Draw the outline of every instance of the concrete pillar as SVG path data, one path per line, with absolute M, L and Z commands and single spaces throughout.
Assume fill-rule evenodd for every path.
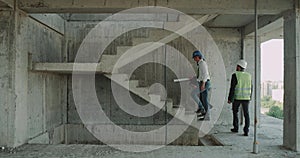
M 11 109 L 12 107 L 7 105 L 9 105 L 10 104 L 14 97 L 10 94 L 12 88 L 10 82 L 12 79 L 11 71 L 11 66 L 10 62 L 11 58 L 12 58 L 10 53 L 9 53 L 12 48 L 12 43 L 10 31 L 10 27 L 13 23 L 12 18 L 12 12 L 6 11 L 1 11 L 0 14 L 0 26 L 0 55 L 1 53 L 0 60 L 1 65 L 0 68 L 0 85 L 1 83 L 0 92 L 0 127 L 1 125 L 0 132 L 0 146 L 4 146 L 8 144 L 12 144 L 12 132 L 13 126 L 12 128 L 13 122 L 11 118 L 13 118 L 14 117 Z
M 299 8 L 292 11 L 287 15 L 285 16 L 284 21 L 284 118 L 283 145 L 288 148 L 296 151 L 300 151 L 300 30 L 300 13 Z
M 27 83 L 28 78 L 27 65 L 27 52 L 22 52 L 22 50 L 18 49 L 18 43 L 22 42 L 20 38 L 18 38 L 18 22 L 19 12 L 7 11 L 0 11 L 0 36 L 1 40 L 0 45 L 1 54 L 0 59 L 1 66 L 0 67 L 0 78 L 1 82 L 0 93 L 0 127 L 0 145 L 2 146 L 15 147 L 26 143 L 27 139 Z

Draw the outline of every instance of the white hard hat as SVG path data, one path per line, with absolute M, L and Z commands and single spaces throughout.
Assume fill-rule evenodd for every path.
M 247 65 L 247 62 L 244 60 L 240 60 L 237 62 L 237 66 L 238 65 L 243 68 L 246 69 Z

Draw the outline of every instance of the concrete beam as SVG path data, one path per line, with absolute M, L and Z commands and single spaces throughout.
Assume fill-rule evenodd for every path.
M 258 22 L 258 35 L 265 34 L 273 31 L 283 27 L 283 19 L 282 15 L 277 15 L 273 16 L 263 16 L 259 17 Z M 255 21 L 254 21 L 249 24 L 245 26 L 245 30 L 244 35 L 247 36 L 254 36 L 255 28 Z
M 261 42 L 263 42 L 273 39 L 283 39 L 283 27 L 282 27 L 280 28 L 279 28 L 270 32 L 260 35 Z
M 113 18 L 111 13 L 106 13 L 102 14 L 65 14 L 64 19 L 66 19 L 68 21 L 104 21 L 102 20 L 111 21 L 119 21 L 121 18 L 123 22 L 124 21 L 159 21 L 161 22 L 174 21 L 174 22 L 178 20 L 179 16 L 178 14 L 169 14 L 165 13 L 159 14 L 150 13 L 146 14 L 135 14 L 132 16 L 133 14 L 124 14 L 120 15 L 116 18 Z
M 161 6 L 176 9 L 188 14 L 254 14 L 254 0 L 229 0 L 225 1 L 213 0 L 201 0 L 203 1 L 195 0 L 184 1 L 180 0 L 129 0 L 126 1 L 122 0 L 72 0 L 74 1 L 66 0 L 53 0 L 49 1 L 39 0 L 21 0 L 18 5 L 20 9 L 25 11 L 29 13 L 114 13 L 122 10 L 136 7 L 147 6 Z M 257 2 L 259 7 L 258 10 L 259 14 L 278 14 L 282 12 L 293 8 L 293 0 L 272 0 L 272 3 L 268 0 L 261 0 Z

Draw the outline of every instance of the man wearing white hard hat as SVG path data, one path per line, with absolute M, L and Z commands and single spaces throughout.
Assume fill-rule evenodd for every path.
M 249 114 L 249 103 L 251 99 L 252 90 L 252 86 L 251 75 L 248 73 L 243 71 L 245 70 L 247 66 L 247 62 L 244 60 L 239 60 L 237 64 L 236 71 L 233 75 L 232 73 L 230 92 L 229 91 L 228 102 L 230 105 L 232 102 L 233 120 L 233 129 L 231 129 L 232 132 L 237 133 L 239 129 L 238 118 L 238 114 L 239 106 L 242 105 L 244 115 L 245 119 L 245 125 L 243 129 L 244 135 L 244 136 L 248 136 L 249 130 L 250 121 Z

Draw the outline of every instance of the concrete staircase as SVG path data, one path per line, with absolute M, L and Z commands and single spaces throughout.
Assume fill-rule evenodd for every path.
M 135 54 L 131 48 L 135 46 L 143 43 L 148 42 L 158 41 L 164 37 L 169 35 L 171 33 L 161 30 L 149 30 L 149 37 L 140 37 L 142 38 L 137 37 L 132 39 L 133 46 L 117 46 L 117 53 L 112 55 L 103 54 L 100 60 L 100 64 L 106 69 L 105 72 L 112 72 L 112 74 L 106 74 L 105 76 L 114 82 L 128 90 L 131 93 L 141 98 L 147 102 L 153 105 L 157 108 L 166 111 L 168 115 L 170 115 L 174 118 L 172 121 L 172 126 L 179 126 L 184 125 L 188 126 L 186 131 L 176 140 L 171 144 L 178 145 L 198 145 L 199 133 L 199 128 L 200 126 L 194 111 L 188 111 L 181 105 L 173 105 L 172 99 L 168 98 L 164 98 L 159 94 L 151 93 L 149 86 L 145 87 L 139 86 L 141 85 L 139 80 L 131 80 L 129 76 L 121 71 L 116 67 L 114 68 L 115 63 L 120 59 L 122 59 L 122 55 L 127 51 L 131 51 L 131 55 Z M 165 25 L 173 25 L 175 22 L 165 22 Z M 175 131 L 169 131 L 171 136 L 173 132 L 177 132 Z M 143 57 L 142 55 L 138 57 Z

